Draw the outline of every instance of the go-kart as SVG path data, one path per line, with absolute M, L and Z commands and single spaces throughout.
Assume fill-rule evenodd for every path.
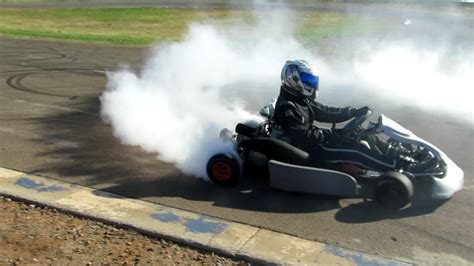
M 293 146 L 283 132 L 276 127 L 273 121 L 275 99 L 261 109 L 262 119 L 238 124 L 234 133 L 228 129 L 221 130 L 220 137 L 222 141 L 234 143 L 235 152 L 217 154 L 210 158 L 207 164 L 207 174 L 211 181 L 217 185 L 228 186 L 236 185 L 241 177 L 244 165 L 252 165 L 268 169 L 270 186 L 279 189 L 287 191 L 374 199 L 385 207 L 399 209 L 406 207 L 411 201 L 415 192 L 416 183 L 429 184 L 432 199 L 448 199 L 463 186 L 464 173 L 446 154 L 430 143 L 420 138 L 383 114 L 379 116 L 377 122 L 365 123 L 372 114 L 371 110 L 364 115 L 355 118 L 338 130 L 335 123 L 332 130 L 337 131 L 344 143 L 359 143 L 380 153 L 387 158 L 395 160 L 397 166 L 390 170 L 372 169 L 356 163 L 321 163 L 315 166 L 313 158 L 306 152 Z

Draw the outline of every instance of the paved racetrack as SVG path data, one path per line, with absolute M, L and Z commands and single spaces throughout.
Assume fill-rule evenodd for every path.
M 99 96 L 104 89 L 106 81 L 105 70 L 114 70 L 122 63 L 126 62 L 139 69 L 145 55 L 145 49 L 91 44 L 67 43 L 0 38 L 0 166 L 32 173 L 40 174 L 129 196 L 278 231 L 387 257 L 400 257 L 429 262 L 474 263 L 473 150 L 473 126 L 428 114 L 415 117 L 408 111 L 389 111 L 388 115 L 417 134 L 427 139 L 445 151 L 465 172 L 465 188 L 448 201 L 436 203 L 421 201 L 414 207 L 398 212 L 388 211 L 370 202 L 363 202 L 359 200 L 281 192 L 268 187 L 267 180 L 260 178 L 246 178 L 239 187 L 228 189 L 218 188 L 197 178 L 182 175 L 171 165 L 158 161 L 155 155 L 146 153 L 135 147 L 123 146 L 112 134 L 112 129 L 101 121 Z

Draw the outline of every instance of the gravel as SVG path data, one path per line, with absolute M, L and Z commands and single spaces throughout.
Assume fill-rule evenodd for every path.
M 119 228 L 96 221 L 78 217 L 57 211 L 57 210 L 16 201 L 0 195 L 0 265 L 23 265 L 27 264 L 54 265 L 172 265 L 180 264 L 231 265 L 250 265 L 249 262 L 226 257 L 211 252 L 200 250 L 155 237 L 146 236 L 132 230 Z

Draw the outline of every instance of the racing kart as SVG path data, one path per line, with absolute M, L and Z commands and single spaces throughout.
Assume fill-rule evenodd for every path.
M 293 146 L 285 135 L 273 122 L 275 99 L 261 109 L 262 119 L 237 124 L 234 133 L 228 129 L 221 130 L 220 137 L 223 141 L 233 143 L 234 152 L 217 154 L 210 158 L 207 164 L 207 174 L 211 181 L 217 185 L 228 186 L 236 185 L 241 177 L 244 165 L 251 165 L 268 169 L 270 186 L 279 189 L 287 191 L 373 199 L 387 208 L 402 209 L 411 203 L 417 184 L 427 184 L 430 188 L 430 199 L 448 199 L 463 186 L 464 173 L 446 154 L 432 144 L 420 138 L 383 114 L 379 116 L 376 122 L 363 123 L 372 115 L 371 111 L 364 115 L 355 118 L 340 128 L 333 124 L 333 130 L 337 131 L 344 143 L 359 143 L 397 162 L 391 171 L 369 168 L 356 162 L 314 163 L 314 159 L 306 152 Z

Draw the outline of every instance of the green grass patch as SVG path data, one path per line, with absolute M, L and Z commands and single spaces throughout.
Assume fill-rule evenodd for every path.
M 195 19 L 195 12 L 191 9 L 135 8 L 100 8 L 96 9 L 0 9 L 0 34 L 33 37 L 43 37 L 59 39 L 97 41 L 125 44 L 145 44 L 150 43 L 154 40 L 178 40 L 186 29 L 188 23 Z
M 139 45 L 143 45 L 148 44 L 154 41 L 161 41 L 153 37 L 137 36 L 111 35 L 110 36 L 104 35 L 89 34 L 71 33 L 56 32 L 50 31 L 32 30 L 16 29 L 12 28 L 6 29 L 0 28 L 0 34 L 3 34 L 11 36 L 29 37 L 43 39 L 41 38 L 52 39 L 72 40 L 85 41 L 92 41 L 105 42 L 117 44 Z
M 269 15 L 274 11 L 264 10 L 253 13 L 249 10 L 239 10 L 213 9 L 203 10 L 188 8 L 161 8 L 146 7 L 142 8 L 88 8 L 20 9 L 0 9 L 0 35 L 17 36 L 40 38 L 48 38 L 68 40 L 93 41 L 105 42 L 117 44 L 132 44 L 145 45 L 157 41 L 173 41 L 182 39 L 190 23 L 194 22 L 201 23 L 211 22 L 219 25 L 231 25 L 237 22 L 244 22 L 251 25 L 256 23 L 256 17 Z M 341 13 L 324 12 L 300 11 L 295 13 L 294 23 L 295 21 L 296 36 L 306 42 L 315 43 L 324 38 L 343 35 L 358 34 L 372 31 L 391 24 L 369 21 L 367 19 L 361 20 L 355 16 Z

